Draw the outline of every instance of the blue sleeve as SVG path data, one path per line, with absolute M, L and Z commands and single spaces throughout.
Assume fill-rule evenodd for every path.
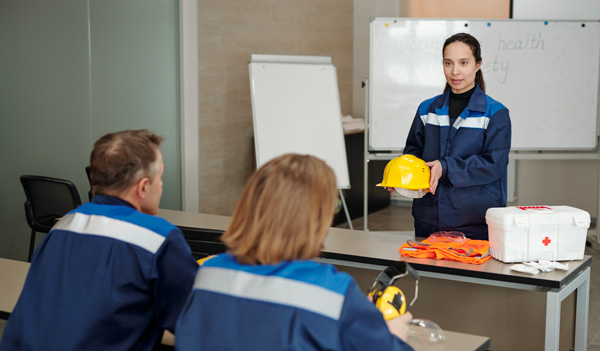
M 199 267 L 197 263 L 194 259 L 190 249 L 183 236 L 182 232 L 177 228 L 170 232 L 155 258 L 153 277 L 154 281 L 155 307 L 159 324 L 163 328 L 173 332 L 177 318 L 192 288 L 196 273 Z
M 442 174 L 441 178 L 447 178 L 447 163 L 445 159 L 443 158 L 439 160 L 442 168 Z
M 506 172 L 511 144 L 511 124 L 508 109 L 504 108 L 492 115 L 485 133 L 485 138 L 480 153 L 464 158 L 449 156 L 443 157 L 446 167 L 442 164 L 444 169 L 443 176 L 453 187 L 462 187 L 487 184 L 499 178 Z
M 347 291 L 341 317 L 341 321 L 342 325 L 341 330 L 342 335 L 341 338 L 344 350 L 384 350 L 407 351 L 413 351 L 413 348 L 396 336 L 390 333 L 381 313 L 376 308 L 359 289 L 355 281 L 352 281 Z

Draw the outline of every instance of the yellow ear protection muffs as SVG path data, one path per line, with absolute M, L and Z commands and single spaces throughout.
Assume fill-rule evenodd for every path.
M 385 320 L 389 320 L 405 313 L 408 307 L 412 307 L 416 300 L 418 295 L 418 285 L 419 277 L 418 272 L 411 267 L 407 262 L 399 262 L 390 266 L 381 272 L 377 277 L 368 295 L 373 297 L 373 302 L 378 309 L 382 312 Z M 406 298 L 403 292 L 397 287 L 392 285 L 395 281 L 409 274 L 415 279 L 415 294 L 413 299 L 407 307 Z

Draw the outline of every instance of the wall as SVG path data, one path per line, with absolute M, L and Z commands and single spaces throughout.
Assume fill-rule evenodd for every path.
M 330 56 L 337 68 L 342 114 L 350 114 L 352 107 L 352 77 L 353 57 L 352 52 L 353 4 L 351 0 L 256 1 L 240 0 L 198 0 L 199 41 L 200 171 L 200 212 L 223 215 L 231 215 L 238 197 L 246 181 L 255 168 L 252 115 L 249 84 L 248 65 L 252 54 L 316 55 Z
M 420 18 L 479 18 L 502 19 L 510 18 L 510 0 L 488 0 L 484 1 L 476 0 L 403 0 L 403 17 Z
M 30 232 L 24 214 L 25 195 L 18 178 L 24 174 L 44 175 L 72 180 L 78 188 L 82 201 L 86 203 L 89 184 L 84 170 L 94 141 L 105 133 L 128 128 L 149 128 L 166 137 L 162 150 L 165 160 L 163 208 L 179 209 L 181 205 L 179 148 L 178 3 L 174 0 L 135 0 L 124 2 L 117 0 L 59 0 L 50 2 L 38 0 L 7 1 L 0 1 L 0 117 L 0 219 L 2 226 L 0 233 L 0 257 L 26 260 L 28 251 Z M 44 234 L 37 234 L 39 243 Z

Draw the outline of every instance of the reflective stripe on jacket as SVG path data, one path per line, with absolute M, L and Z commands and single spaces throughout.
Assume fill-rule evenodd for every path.
M 465 110 L 459 116 L 451 127 L 448 114 L 449 102 L 449 90 L 443 94 L 423 102 L 419 107 L 408 135 L 404 152 L 421 158 L 427 162 L 437 160 L 442 164 L 443 173 L 435 194 L 428 193 L 422 198 L 413 200 L 413 216 L 416 222 L 439 231 L 459 231 L 474 239 L 487 239 L 487 228 L 485 220 L 486 210 L 491 207 L 502 207 L 506 206 L 507 190 L 507 177 L 506 173 L 511 142 L 511 124 L 508 109 L 488 96 L 477 86 Z M 415 233 L 419 236 L 427 236 L 432 233 Z
M 339 272 L 332 266 L 311 261 L 289 261 L 271 265 L 241 265 L 232 255 L 225 253 L 205 261 L 197 273 L 194 287 L 178 320 L 176 328 L 176 351 L 210 350 L 379 350 L 412 351 L 412 347 L 396 336 L 390 333 L 381 313 L 367 299 L 354 280 L 349 275 Z
M 465 243 L 459 243 L 445 244 L 437 242 L 432 242 L 426 239 L 420 242 L 410 240 L 403 244 L 399 250 L 402 256 L 407 257 L 444 259 L 466 263 L 477 264 L 483 263 L 492 257 L 489 253 L 489 242 L 484 240 L 475 240 L 467 239 Z
M 71 350 L 152 351 L 161 339 L 165 329 L 174 331 L 176 320 L 191 290 L 198 267 L 180 229 L 161 218 L 142 213 L 122 199 L 104 195 L 96 195 L 91 201 L 66 214 L 43 239 L 33 257 L 24 287 L 4 330 L 0 350 L 45 350 Z

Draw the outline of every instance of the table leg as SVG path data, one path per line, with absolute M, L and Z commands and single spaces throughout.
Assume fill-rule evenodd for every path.
M 561 301 L 560 296 L 560 291 L 556 292 L 553 289 L 547 292 L 546 313 L 546 321 L 545 344 L 545 350 L 548 351 L 554 350 L 558 350 L 559 346 L 560 324 Z
M 577 289 L 575 337 L 575 351 L 585 351 L 587 347 L 588 312 L 589 304 L 589 294 L 590 272 L 591 268 L 587 266 L 576 278 L 560 289 L 553 289 L 547 292 L 546 313 L 545 351 L 559 350 L 559 338 L 560 324 L 561 304 L 563 300 Z
M 580 274 L 584 279 L 581 285 L 577 287 L 576 303 L 575 346 L 575 351 L 585 351 L 587 347 L 588 315 L 589 311 L 589 300 L 590 278 L 591 273 L 589 268 Z

